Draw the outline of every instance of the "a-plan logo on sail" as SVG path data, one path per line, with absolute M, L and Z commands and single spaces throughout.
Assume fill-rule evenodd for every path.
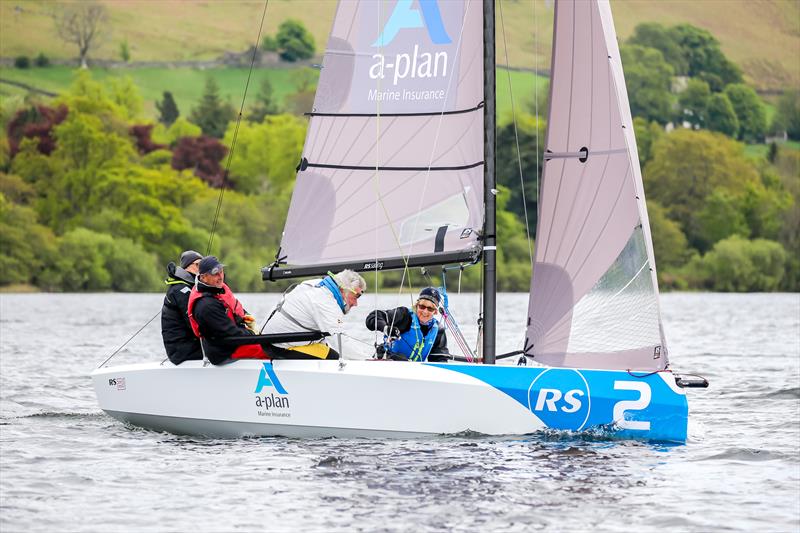
M 382 31 L 371 46 L 380 50 L 372 56 L 374 62 L 369 70 L 369 75 L 372 80 L 390 78 L 396 87 L 401 80 L 410 79 L 429 79 L 447 76 L 449 55 L 446 50 L 439 50 L 434 53 L 421 51 L 419 46 L 428 44 L 404 40 L 399 46 L 396 53 L 385 54 L 383 48 L 389 46 L 398 35 L 408 30 L 415 30 L 425 28 L 432 44 L 441 46 L 450 45 L 453 41 L 445 29 L 439 3 L 435 0 L 398 0 Z M 403 49 L 412 44 L 414 49 Z
M 432 42 L 436 44 L 448 44 L 452 42 L 443 25 L 441 14 L 437 0 L 418 0 L 419 10 L 413 8 L 411 0 L 398 0 L 391 15 L 378 38 L 371 46 L 376 47 L 386 46 L 392 42 L 401 29 L 426 27 Z

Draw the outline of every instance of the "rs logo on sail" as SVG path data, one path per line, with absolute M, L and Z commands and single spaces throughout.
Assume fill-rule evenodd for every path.
M 436 0 L 418 0 L 419 9 L 414 8 L 411 0 L 399 0 L 379 36 L 370 46 L 377 48 L 388 47 L 402 30 L 425 28 L 432 43 L 436 45 L 448 45 L 453 43 L 444 26 L 439 4 Z M 448 68 L 448 52 L 439 50 L 434 54 L 420 50 L 420 43 L 413 43 L 413 49 L 387 57 L 382 51 L 371 56 L 375 61 L 369 70 L 370 79 L 384 79 L 388 75 L 396 86 L 400 80 L 408 78 L 425 78 L 446 77 Z

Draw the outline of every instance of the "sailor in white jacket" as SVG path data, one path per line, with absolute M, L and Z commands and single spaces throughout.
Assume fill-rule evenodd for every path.
M 352 270 L 343 270 L 337 274 L 302 282 L 284 296 L 272 312 L 262 333 L 273 334 L 313 331 L 327 332 L 334 336 L 343 331 L 344 325 L 344 316 L 354 307 L 358 306 L 358 299 L 366 289 L 366 283 L 362 276 Z M 323 341 L 311 343 L 305 342 L 283 343 L 275 344 L 272 352 L 273 358 L 305 358 L 338 359 L 340 354 Z

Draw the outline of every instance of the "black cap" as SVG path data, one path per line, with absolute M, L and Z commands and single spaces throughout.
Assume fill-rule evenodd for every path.
M 180 267 L 184 269 L 196 261 L 203 258 L 201 254 L 193 250 L 186 250 L 181 254 L 180 259 Z
M 216 274 L 225 266 L 214 256 L 207 256 L 202 259 L 199 265 L 199 275 L 208 274 Z
M 439 292 L 436 288 L 430 287 L 422 289 L 419 295 L 418 299 L 424 299 L 429 301 L 433 303 L 438 307 L 440 304 L 441 297 Z

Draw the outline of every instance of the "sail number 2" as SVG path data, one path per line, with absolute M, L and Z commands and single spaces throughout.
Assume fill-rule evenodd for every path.
M 643 410 L 650 404 L 651 398 L 651 391 L 650 387 L 647 383 L 640 381 L 635 382 L 631 381 L 614 381 L 614 390 L 639 391 L 639 398 L 635 400 L 622 400 L 617 402 L 613 409 L 613 419 L 616 425 L 621 429 L 650 431 L 650 421 L 630 420 L 625 418 L 625 413 L 629 411 Z

